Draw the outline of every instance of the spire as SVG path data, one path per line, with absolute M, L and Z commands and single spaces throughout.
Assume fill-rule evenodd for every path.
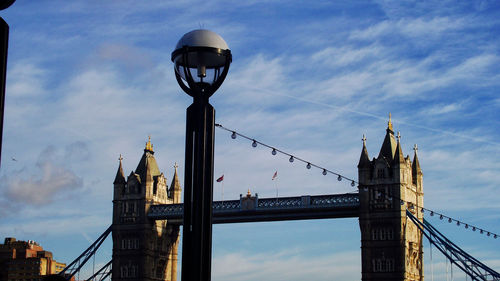
M 422 173 L 419 162 L 417 154 L 418 148 L 417 144 L 415 144 L 414 147 L 414 156 L 412 166 L 412 173 L 413 179 L 416 179 L 418 175 Z
M 392 131 L 393 133 L 393 127 L 391 119 L 391 113 L 389 113 L 389 114 L 388 128 L 387 129 Z
M 148 151 L 154 154 L 153 147 L 153 145 L 151 143 L 151 136 L 148 136 L 148 142 L 147 142 L 144 150 L 147 151 Z
M 175 169 L 173 178 L 170 186 L 171 190 L 177 190 L 175 191 L 181 190 L 180 182 L 179 182 L 177 170 L 178 166 L 177 163 L 175 163 L 174 168 Z
M 122 184 L 126 183 L 123 170 L 122 163 L 123 158 L 121 154 L 120 153 L 119 161 L 119 165 L 116 176 L 115 175 L 115 179 L 113 183 L 114 184 Z
M 371 163 L 369 159 L 369 157 L 366 146 L 366 138 L 364 134 L 362 139 L 363 143 L 363 146 L 359 161 L 358 166 L 358 168 L 367 166 L 368 165 Z
M 394 157 L 394 163 L 396 164 L 400 164 L 404 163 L 404 157 L 403 155 L 401 146 L 400 142 L 401 136 L 399 132 L 397 134 L 397 145 Z
M 386 135 L 383 143 L 378 157 L 380 158 L 382 156 L 390 163 L 394 159 L 394 155 L 396 151 L 396 140 L 395 140 L 393 128 L 391 118 L 391 114 L 389 114 L 389 117 L 388 126 L 386 130 Z
M 159 176 L 161 173 L 159 169 L 156 161 L 153 155 L 154 154 L 153 149 L 153 145 L 151 144 L 151 140 L 149 136 L 149 139 L 144 150 L 144 153 L 135 171 L 135 173 L 139 175 L 141 180 L 142 181 L 146 180 L 146 175 L 149 177 Z

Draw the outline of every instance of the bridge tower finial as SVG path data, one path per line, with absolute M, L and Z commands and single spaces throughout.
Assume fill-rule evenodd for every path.
M 153 150 L 153 146 L 151 142 L 151 137 L 149 134 L 148 138 L 148 142 L 146 143 L 145 150 L 146 151 L 154 152 Z
M 389 114 L 388 127 L 389 130 L 393 131 L 393 127 L 392 120 L 391 121 L 392 117 L 390 112 Z

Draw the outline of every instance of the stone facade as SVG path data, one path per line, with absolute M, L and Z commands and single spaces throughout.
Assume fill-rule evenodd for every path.
M 424 220 L 421 210 L 423 206 L 423 188 L 422 184 L 423 176 L 418 160 L 416 147 L 412 162 L 409 156 L 404 157 L 401 147 L 399 133 L 396 141 L 390 118 L 389 120 L 387 132 L 378 157 L 370 160 L 366 147 L 366 140 L 363 136 L 363 147 L 358 166 L 360 202 L 360 210 L 359 221 L 361 233 L 362 281 L 387 281 L 391 280 L 406 281 L 424 281 L 422 234 L 406 215 L 407 209 L 420 220 Z
M 177 258 L 179 239 L 179 226 L 173 226 L 164 221 L 147 219 L 147 214 L 151 205 L 180 203 L 181 189 L 177 174 L 177 165 L 175 170 L 171 185 L 168 187 L 166 178 L 160 171 L 154 157 L 153 146 L 149 140 L 135 172 L 131 172 L 127 178 L 124 176 L 121 156 L 118 170 L 114 182 L 113 217 L 112 235 L 113 239 L 112 281 L 125 280 L 160 280 L 175 281 L 177 277 Z

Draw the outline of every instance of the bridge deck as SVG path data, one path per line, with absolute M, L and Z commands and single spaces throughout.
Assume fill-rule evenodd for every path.
M 250 222 L 268 221 L 297 220 L 331 218 L 338 218 L 359 217 L 359 194 L 355 193 L 347 194 L 324 195 L 310 196 L 288 197 L 271 198 L 242 197 L 238 200 L 218 201 L 213 202 L 213 223 L 227 223 Z M 173 224 L 182 224 L 183 216 L 183 204 L 165 204 L 151 206 L 148 217 L 156 220 L 167 220 Z

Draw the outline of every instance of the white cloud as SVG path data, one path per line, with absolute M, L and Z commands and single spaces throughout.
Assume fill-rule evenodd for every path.
M 215 256 L 213 264 L 213 278 L 219 280 L 291 280 L 304 280 L 308 279 L 317 280 L 331 280 L 332 276 L 339 280 L 353 280 L 360 279 L 360 256 L 359 252 L 340 252 L 330 255 L 309 256 L 303 257 L 285 250 L 284 252 L 266 252 L 258 254 L 237 252 Z
M 71 164 L 59 155 L 61 152 L 57 151 L 55 147 L 48 147 L 40 153 L 39 158 L 34 167 L 31 167 L 16 171 L 8 175 L 4 175 L 1 179 L 3 201 L 7 204 L 21 208 L 25 205 L 39 206 L 48 204 L 57 200 L 63 199 L 65 195 L 81 189 L 83 185 L 83 179 L 75 174 L 70 168 Z M 84 143 L 77 143 L 71 145 L 66 152 L 68 160 L 84 161 L 85 159 L 79 155 L 75 155 L 76 150 L 83 151 L 87 150 Z M 36 171 L 30 171 L 34 168 Z
M 10 96 L 21 99 L 24 98 L 33 98 L 38 99 L 46 94 L 44 88 L 45 76 L 48 74 L 46 70 L 41 68 L 37 65 L 26 60 L 15 63 L 9 70 L 9 76 L 8 74 L 6 93 Z
M 441 17 L 427 18 L 420 17 L 416 18 L 411 18 L 392 20 L 393 19 L 385 20 L 362 29 L 353 30 L 349 36 L 349 40 L 377 40 L 383 37 L 388 36 L 400 35 L 401 36 L 421 39 L 426 37 L 428 41 L 431 38 L 437 38 L 446 32 L 456 31 L 464 26 L 464 20 L 457 18 Z
M 422 112 L 421 113 L 421 114 L 426 115 L 439 115 L 452 113 L 458 111 L 460 111 L 463 107 L 463 103 L 459 102 L 461 103 L 457 103 L 445 104 L 437 105 L 428 108 Z

